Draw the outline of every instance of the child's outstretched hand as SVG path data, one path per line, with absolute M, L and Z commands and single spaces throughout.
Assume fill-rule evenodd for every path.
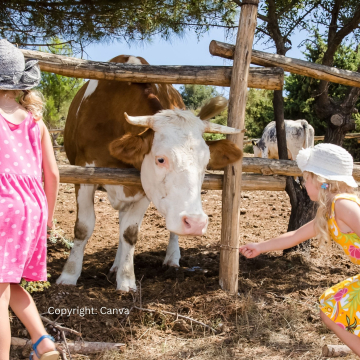
M 260 244 L 258 243 L 250 243 L 245 245 L 244 245 L 239 248 L 239 252 L 243 255 L 248 258 L 253 258 L 261 254 L 260 248 Z

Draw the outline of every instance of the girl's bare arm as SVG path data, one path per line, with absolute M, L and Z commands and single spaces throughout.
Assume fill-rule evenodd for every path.
M 308 223 L 304 225 L 300 228 L 294 231 L 283 234 L 278 237 L 264 242 L 258 243 L 252 243 L 244 245 L 240 247 L 240 252 L 245 256 L 249 258 L 255 257 L 262 253 L 271 251 L 287 249 L 299 244 L 317 235 L 314 226 L 314 219 Z
M 46 196 L 48 204 L 48 220 L 47 225 L 52 228 L 53 224 L 53 219 L 58 192 L 59 186 L 59 173 L 49 132 L 46 127 L 42 120 L 40 119 L 39 124 L 41 132 L 41 139 L 43 163 L 42 163 L 44 178 L 44 189 Z

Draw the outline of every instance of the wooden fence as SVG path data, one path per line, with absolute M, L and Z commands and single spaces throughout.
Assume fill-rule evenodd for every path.
M 102 80 L 126 81 L 140 83 L 200 84 L 207 85 L 230 86 L 229 125 L 237 126 L 243 123 L 245 104 L 246 87 L 274 90 L 283 89 L 284 70 L 290 72 L 346 85 L 360 87 L 360 74 L 353 72 L 332 68 L 299 60 L 252 50 L 253 38 L 256 24 L 258 0 L 247 0 L 242 3 L 236 46 L 213 41 L 210 45 L 210 51 L 213 55 L 234 59 L 234 67 L 186 66 L 164 66 L 136 65 L 89 61 L 35 51 L 22 50 L 26 58 L 38 59 L 41 70 L 73 77 Z M 238 248 L 240 213 L 240 190 L 285 190 L 285 175 L 300 176 L 300 171 L 292 161 L 244 158 L 242 162 L 228 166 L 223 174 L 206 174 L 203 189 L 223 189 L 221 250 L 220 255 L 220 283 L 223 289 L 237 295 L 238 283 L 239 257 Z M 90 183 L 140 185 L 139 173 L 133 170 L 86 168 L 71 166 L 60 166 L 61 182 L 72 183 Z M 243 147 L 243 134 L 229 136 L 238 146 Z M 360 180 L 360 167 L 356 165 L 354 169 L 355 180 Z M 250 61 L 255 64 L 272 68 L 249 68 Z M 250 172 L 253 174 L 242 174 L 242 172 Z

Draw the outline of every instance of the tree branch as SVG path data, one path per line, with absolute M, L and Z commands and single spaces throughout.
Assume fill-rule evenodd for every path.
M 46 44 L 32 44 L 34 43 L 27 44 L 21 43 L 17 43 L 17 45 L 22 46 L 44 46 L 48 47 L 55 46 L 60 46 L 66 44 L 70 44 L 75 41 L 73 40 L 68 40 L 70 41 L 60 43 Z
M 337 23 L 341 6 L 341 1 L 343 0 L 335 0 L 334 6 L 333 7 L 331 11 L 331 19 L 329 27 L 328 38 L 328 44 L 332 43 L 337 31 Z
M 360 25 L 360 4 L 359 4 L 357 9 L 354 14 L 352 19 L 343 27 L 337 32 L 333 40 L 335 42 L 340 44 L 344 38 L 348 35 Z
M 360 23 L 360 5 L 359 5 L 352 18 L 342 29 L 336 32 L 340 8 L 340 0 L 336 0 L 335 3 L 334 8 L 332 11 L 332 17 L 331 22 L 329 26 L 328 47 L 324 55 L 322 62 L 323 65 L 332 66 L 335 53 L 345 37 L 351 33 Z M 329 85 L 327 81 L 322 80 L 319 84 L 318 91 L 318 101 L 322 109 L 329 105 L 328 92 Z
M 261 20 L 268 23 L 269 21 L 270 23 L 270 19 L 267 17 L 263 15 L 258 13 L 257 17 Z
M 276 14 L 276 7 L 275 0 L 268 0 L 268 16 L 270 20 L 268 24 L 267 23 L 267 28 L 276 46 L 277 54 L 281 55 L 285 55 L 287 50 L 286 50 L 284 42 L 284 39 L 282 35 L 279 27 L 278 18 Z
M 282 16 L 287 12 L 295 5 L 299 2 L 298 0 L 294 0 L 289 4 L 287 4 L 289 5 L 285 7 L 282 12 L 278 13 L 278 17 L 281 17 Z
M 294 25 L 290 27 L 289 31 L 286 33 L 285 38 L 289 38 L 288 37 L 292 32 L 304 19 L 307 16 L 316 8 L 317 8 L 318 4 L 315 4 L 312 8 L 296 21 Z

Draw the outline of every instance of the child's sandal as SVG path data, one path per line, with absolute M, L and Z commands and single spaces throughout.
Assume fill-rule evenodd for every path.
M 60 354 L 59 353 L 57 350 L 53 350 L 42 354 L 42 355 L 39 354 L 37 350 L 37 347 L 43 339 L 48 338 L 54 342 L 55 342 L 55 340 L 52 336 L 48 335 L 44 335 L 40 337 L 36 343 L 32 345 L 32 350 L 33 348 L 34 352 L 31 352 L 29 360 L 34 360 L 34 356 L 33 358 L 34 353 L 35 353 L 39 360 L 58 360 Z

